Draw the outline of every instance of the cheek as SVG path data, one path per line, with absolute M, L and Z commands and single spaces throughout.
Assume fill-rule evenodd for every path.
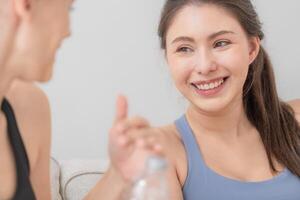
M 168 63 L 171 75 L 172 75 L 173 80 L 178 88 L 184 87 L 183 86 L 187 83 L 188 83 L 190 78 L 193 71 L 193 63 L 192 59 L 188 58 L 182 58 L 174 56 L 170 56 L 168 59 Z
M 54 20 L 52 19 L 50 23 L 51 24 L 53 25 L 51 29 L 53 30 L 51 30 L 53 34 L 57 41 L 57 39 L 59 39 L 64 36 L 69 29 L 69 12 L 66 8 L 62 7 L 63 8 L 59 8 L 56 13 L 58 13 L 52 17 L 56 19 Z
M 69 10 L 64 10 L 61 18 L 61 23 L 65 28 L 69 26 L 70 17 L 69 14 Z
M 219 59 L 219 64 L 222 63 L 222 66 L 228 71 L 230 76 L 231 76 L 231 82 L 233 87 L 236 88 L 236 91 L 241 92 L 247 76 L 249 67 L 249 58 L 248 53 L 244 49 L 238 48 L 231 51 L 229 51 L 225 54 Z
M 245 74 L 247 74 L 249 63 L 249 57 L 247 51 L 244 50 L 246 49 L 237 48 L 229 50 L 227 52 L 218 57 L 218 64 L 224 67 L 229 71 L 232 76 L 241 77 L 245 76 Z

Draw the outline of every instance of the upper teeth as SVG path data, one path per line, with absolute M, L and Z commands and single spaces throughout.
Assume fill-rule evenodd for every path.
M 221 85 L 224 81 L 224 79 L 221 79 L 221 80 L 209 83 L 203 84 L 195 85 L 198 89 L 205 90 L 213 89 Z

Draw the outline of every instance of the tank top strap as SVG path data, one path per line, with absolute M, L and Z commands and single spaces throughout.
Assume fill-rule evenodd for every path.
M 23 199 L 30 200 L 36 200 L 29 178 L 30 172 L 30 166 L 28 156 L 19 130 L 17 124 L 16 118 L 13 109 L 7 99 L 3 99 L 1 106 L 1 108 L 6 117 L 7 121 L 7 130 L 9 141 L 11 145 L 16 167 L 17 183 L 13 200 L 19 200 Z
M 299 190 L 300 186 L 300 178 L 292 173 L 287 169 L 286 169 L 274 178 L 268 180 L 255 182 L 246 182 L 225 177 L 212 170 L 206 166 L 194 133 L 191 128 L 185 115 L 184 115 L 175 121 L 175 124 L 180 134 L 186 151 L 188 167 L 188 170 L 186 179 L 182 189 L 184 200 L 207 199 L 240 200 L 240 199 L 247 200 L 264 200 L 283 199 L 296 200 L 300 199 L 300 194 Z
M 188 171 L 184 187 L 187 187 L 188 182 L 192 182 L 194 181 L 190 179 L 193 179 L 197 177 L 198 181 L 200 180 L 205 181 L 206 179 L 206 166 L 202 157 L 202 155 L 198 144 L 194 134 L 189 124 L 185 115 L 182 115 L 180 118 L 175 121 L 175 124 L 177 129 L 181 136 L 186 152 L 187 159 L 188 165 Z
M 2 109 L 7 119 L 7 124 L 8 134 L 9 138 L 15 158 L 16 165 L 17 169 L 18 170 L 16 171 L 21 173 L 18 175 L 25 176 L 23 175 L 28 176 L 30 171 L 29 166 L 29 161 L 25 148 L 22 138 L 18 129 L 18 128 L 15 116 L 12 108 L 9 102 L 5 99 L 4 99 L 2 103 Z

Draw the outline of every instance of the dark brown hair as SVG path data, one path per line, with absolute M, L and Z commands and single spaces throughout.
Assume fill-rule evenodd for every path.
M 300 128 L 295 116 L 293 109 L 287 104 L 280 100 L 277 93 L 273 68 L 268 55 L 262 46 L 256 58 L 250 66 L 243 90 L 243 103 L 248 119 L 256 128 L 259 132 L 266 150 L 270 166 L 274 173 L 278 172 L 274 164 L 274 158 L 289 169 L 289 170 L 300 178 Z M 262 40 L 264 36 L 259 18 L 250 0 L 166 0 L 161 16 L 158 33 L 161 40 L 161 48 L 166 50 L 166 37 L 168 29 L 177 13 L 186 6 L 193 5 L 199 6 L 203 4 L 212 4 L 225 9 L 235 16 L 246 33 L 249 37 L 253 36 L 258 37 Z

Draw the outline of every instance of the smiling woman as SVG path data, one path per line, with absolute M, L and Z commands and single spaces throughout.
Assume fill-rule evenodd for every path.
M 227 185 L 233 192 L 237 186 L 230 185 L 227 180 L 238 179 L 254 182 L 258 185 L 268 179 L 273 186 L 271 190 L 276 192 L 277 197 L 284 196 L 290 199 L 299 199 L 299 194 L 292 189 L 300 186 L 300 154 L 300 130 L 295 114 L 300 108 L 294 104 L 293 108 L 286 103 L 280 101 L 276 91 L 274 76 L 271 64 L 267 54 L 260 42 L 264 37 L 259 20 L 250 1 L 241 1 L 235 0 L 221 1 L 215 0 L 207 1 L 203 0 L 183 1 L 167 1 L 162 17 L 159 31 L 162 48 L 166 50 L 166 56 L 173 78 L 178 89 L 191 103 L 185 117 L 177 121 L 177 127 L 191 127 L 194 136 L 201 151 L 202 157 L 196 156 L 196 152 L 191 150 L 190 143 L 184 142 L 188 158 L 199 160 L 195 163 L 189 160 L 187 165 L 192 165 L 193 170 L 198 167 L 212 169 L 217 173 L 210 178 L 215 181 L 221 177 L 228 177 L 224 181 L 214 185 L 215 189 L 219 187 L 220 192 L 216 194 L 210 193 L 212 186 L 204 186 L 200 177 L 194 176 L 185 182 L 183 192 L 185 199 L 210 199 L 218 197 L 232 200 L 228 191 L 222 191 L 222 186 Z M 280 186 L 275 179 L 271 181 L 270 177 L 277 175 L 281 172 L 286 174 L 286 167 L 290 174 L 284 185 L 290 182 L 293 186 L 288 188 Z M 248 189 L 247 196 L 253 194 L 262 199 L 268 199 L 268 192 Z M 221 136 L 220 141 L 210 144 L 212 135 L 217 138 Z M 186 131 L 181 129 L 183 141 L 188 137 Z M 202 185 L 206 192 L 202 190 L 196 190 L 196 186 Z M 254 151 L 249 151 L 244 148 L 252 149 L 254 146 L 258 148 Z M 245 199 L 245 196 L 238 192 L 239 198 Z M 229 148 L 226 143 L 234 145 Z M 244 181 L 243 187 L 248 187 Z M 192 174 L 198 172 L 188 171 Z M 259 165 L 259 169 L 253 167 Z M 247 155 L 249 152 L 252 156 Z
M 264 38 L 260 21 L 250 0 L 166 0 L 162 13 L 158 32 L 161 39 L 161 46 L 165 53 L 170 72 L 176 87 L 189 102 L 189 106 L 185 114 L 171 124 L 163 127 L 153 128 L 143 119 L 128 119 L 126 99 L 122 98 L 118 99 L 116 119 L 110 133 L 109 149 L 111 162 L 111 166 L 103 178 L 91 192 L 86 199 L 117 199 L 128 183 L 139 175 L 139 166 L 149 154 L 162 154 L 169 161 L 168 180 L 170 191 L 170 199 L 175 200 L 183 199 L 187 200 L 204 199 L 251 199 L 263 200 L 284 199 L 295 200 L 300 199 L 300 141 L 299 112 L 299 100 L 288 103 L 282 102 L 277 94 L 272 66 L 269 57 L 261 43 Z M 115 194 L 106 194 L 107 187 L 114 188 Z
M 1 104 L 0 123 L 0 199 L 27 200 L 39 199 L 46 200 L 51 200 L 50 189 L 49 161 L 50 159 L 50 112 L 47 98 L 44 93 L 32 83 L 36 81 L 43 82 L 48 81 L 51 77 L 54 60 L 57 49 L 62 41 L 70 34 L 69 27 L 69 10 L 73 0 L 0 0 L 0 100 Z

